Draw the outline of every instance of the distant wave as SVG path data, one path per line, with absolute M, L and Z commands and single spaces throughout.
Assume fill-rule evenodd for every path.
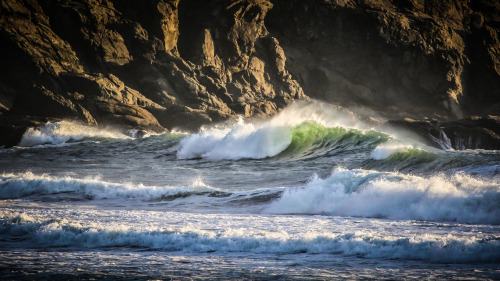
M 171 251 L 200 252 L 240 252 L 286 254 L 310 253 L 315 254 L 332 254 L 370 258 L 405 259 L 447 263 L 495 263 L 500 261 L 500 241 L 498 237 L 484 238 L 459 237 L 451 235 L 447 236 L 432 236 L 420 235 L 407 238 L 375 236 L 367 233 L 354 233 L 334 234 L 309 232 L 295 235 L 270 230 L 256 235 L 252 233 L 246 234 L 236 229 L 211 230 L 158 228 L 141 226 L 139 230 L 124 226 L 86 225 L 61 219 L 53 219 L 41 221 L 25 216 L 10 217 L 3 215 L 0 221 L 0 233 L 9 237 L 18 243 L 31 243 L 37 247 L 63 247 L 78 248 L 127 247 Z M 4 243 L 3 247 L 9 246 Z
M 457 173 L 451 176 L 439 175 L 431 176 L 427 178 L 396 173 L 387 173 L 364 170 L 344 170 L 340 169 L 335 171 L 327 179 L 314 178 L 303 188 L 287 189 L 279 199 L 271 203 L 265 212 L 279 213 L 323 214 L 345 216 L 378 217 L 397 219 L 407 219 L 441 221 L 453 221 L 465 223 L 475 223 L 500 224 L 500 183 L 498 179 L 478 179 L 461 173 Z
M 283 188 L 260 189 L 233 191 L 221 189 L 207 185 L 200 179 L 194 180 L 191 184 L 183 186 L 148 186 L 138 183 L 117 183 L 105 181 L 97 177 L 89 177 L 81 179 L 68 176 L 62 177 L 56 177 L 44 174 L 40 175 L 33 174 L 32 172 L 25 172 L 21 173 L 6 173 L 0 175 L 0 199 L 40 198 L 41 196 L 50 201 L 64 201 L 68 200 L 75 201 L 113 199 L 132 199 L 152 201 L 170 201 L 195 196 L 202 196 L 213 199 L 225 199 L 225 203 L 240 204 L 265 203 L 277 198 L 282 192 Z
M 220 190 L 208 186 L 199 180 L 194 181 L 192 185 L 182 187 L 160 186 L 145 186 L 141 184 L 125 183 L 116 183 L 104 181 L 98 178 L 92 178 L 78 179 L 70 177 L 54 177 L 47 175 L 37 175 L 30 172 L 15 174 L 4 174 L 0 175 L 0 199 L 8 199 L 21 198 L 34 195 L 39 195 L 76 194 L 82 199 L 102 199 L 125 198 L 135 198 L 148 200 L 159 199 L 172 199 L 186 195 L 212 193 L 210 192 L 218 193 Z
M 94 127 L 86 126 L 75 122 L 67 121 L 62 121 L 58 122 L 50 122 L 42 127 L 36 129 L 30 128 L 23 136 L 18 146 L 27 147 L 42 145 L 58 145 L 70 142 L 74 142 L 89 139 L 120 139 L 131 138 L 118 131 L 112 130 L 99 129 Z
M 375 160 L 384 160 L 390 158 L 393 160 L 406 160 L 414 156 L 427 155 L 433 158 L 432 156 L 438 156 L 431 152 L 427 151 L 422 147 L 416 147 L 412 145 L 404 144 L 400 142 L 394 141 L 383 143 L 377 146 L 371 153 L 370 157 Z
M 292 129 L 291 141 L 288 147 L 278 155 L 281 158 L 302 159 L 324 155 L 331 151 L 338 151 L 343 152 L 357 150 L 370 150 L 378 144 L 387 141 L 390 136 L 373 130 L 363 131 L 355 129 L 350 129 L 341 127 L 327 128 L 315 122 L 304 122 Z
M 215 161 L 220 160 L 259 159 L 273 157 L 283 153 L 288 157 L 295 156 L 299 158 L 308 154 L 315 149 L 328 150 L 327 146 L 344 145 L 349 145 L 350 140 L 352 146 L 364 138 L 365 131 L 368 139 L 372 137 L 385 138 L 384 134 L 369 130 L 366 125 L 359 121 L 351 114 L 344 110 L 337 109 L 327 104 L 317 102 L 303 103 L 297 102 L 270 119 L 265 121 L 249 123 L 241 119 L 235 124 L 227 124 L 223 126 L 217 126 L 186 137 L 180 142 L 177 153 L 178 159 L 185 159 L 202 158 Z M 311 152 L 317 156 L 319 153 Z

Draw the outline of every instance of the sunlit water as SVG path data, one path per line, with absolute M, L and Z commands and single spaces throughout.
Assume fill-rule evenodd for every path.
M 431 148 L 416 142 L 411 136 L 379 131 L 318 104 L 293 106 L 271 120 L 254 123 L 238 121 L 203 130 L 197 134 L 169 133 L 133 139 L 111 129 L 92 129 L 69 122 L 51 123 L 40 129 L 27 132 L 19 147 L 0 150 L 0 276 L 4 279 L 258 279 L 441 279 L 466 280 L 500 279 L 500 153 L 495 151 L 456 151 Z

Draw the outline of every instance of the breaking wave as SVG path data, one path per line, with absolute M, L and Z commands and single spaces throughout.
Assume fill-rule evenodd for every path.
M 355 150 L 362 150 L 371 149 L 378 144 L 388 140 L 389 136 L 373 130 L 365 131 L 365 132 L 355 129 L 348 129 L 341 127 L 327 128 L 315 122 L 305 122 L 292 129 L 291 141 L 288 147 L 278 155 L 281 157 L 297 159 L 301 159 L 325 155 L 334 150 L 345 152 Z
M 177 157 L 180 159 L 205 158 L 211 160 L 234 160 L 246 158 L 255 159 L 265 158 L 275 156 L 286 148 L 291 143 L 291 132 L 289 128 L 284 126 L 270 126 L 258 127 L 253 124 L 245 124 L 242 123 L 232 128 L 204 131 L 184 138 L 180 143 L 180 148 L 177 153 Z
M 271 157 L 302 159 L 323 155 L 333 150 L 372 149 L 378 144 L 387 140 L 389 136 L 373 130 L 363 132 L 361 130 L 338 127 L 329 128 L 312 121 L 307 121 L 295 126 L 284 126 L 267 123 L 263 125 L 246 124 L 241 121 L 238 125 L 230 128 L 208 130 L 187 137 L 181 141 L 177 154 L 178 159 L 203 158 L 213 160 L 259 159 Z
M 207 204 L 221 204 L 221 200 L 227 204 L 240 205 L 265 203 L 277 198 L 282 192 L 284 188 L 279 188 L 244 190 L 228 190 L 209 186 L 200 179 L 195 179 L 191 184 L 180 186 L 146 186 L 140 183 L 117 183 L 105 181 L 98 177 L 88 177 L 81 179 L 69 177 L 55 177 L 44 174 L 38 175 L 28 172 L 15 174 L 0 174 L 0 199 L 17 199 L 26 198 L 51 202 L 64 201 L 77 201 L 119 199 L 133 199 L 149 201 L 170 201 L 178 199 L 184 199 L 193 196 L 204 196 L 208 200 Z M 191 205 L 196 203 L 190 200 Z
M 500 186 L 498 178 L 480 179 L 460 172 L 450 176 L 436 175 L 428 177 L 367 170 L 349 170 L 337 169 L 329 177 L 322 179 L 316 176 L 301 188 L 270 187 L 261 189 L 243 190 L 229 190 L 208 186 L 199 179 L 187 186 L 145 186 L 141 184 L 107 182 L 97 178 L 76 179 L 69 177 L 54 177 L 46 175 L 36 175 L 30 172 L 18 174 L 0 174 L 0 199 L 37 198 L 54 201 L 120 199 L 127 198 L 131 199 L 163 201 L 180 200 L 193 196 L 204 196 L 204 207 L 214 207 L 222 205 L 234 208 L 250 205 L 255 206 L 252 212 L 284 214 L 321 214 L 337 216 L 346 216 L 369 217 L 409 220 L 444 221 L 477 224 L 500 224 Z
M 302 103 L 298 102 L 288 107 L 268 121 L 249 123 L 241 119 L 235 124 L 228 124 L 204 130 L 198 133 L 186 137 L 180 142 L 177 152 L 178 159 L 190 159 L 201 158 L 212 160 L 262 159 L 281 155 L 301 157 L 308 154 L 318 155 L 332 149 L 362 144 L 366 141 L 371 142 L 381 142 L 388 138 L 387 135 L 370 130 L 363 123 L 358 121 L 351 113 L 320 102 Z M 313 152 L 314 148 L 321 150 Z
M 343 233 L 309 232 L 293 234 L 270 230 L 260 232 L 257 236 L 254 232 L 246 233 L 237 228 L 213 229 L 206 230 L 161 228 L 142 226 L 138 229 L 123 225 L 107 225 L 84 224 L 63 219 L 52 219 L 38 221 L 28 216 L 19 216 L 11 217 L 3 215 L 0 221 L 0 234 L 8 236 L 13 242 L 37 245 L 34 247 L 90 248 L 115 247 L 143 248 L 166 251 L 199 252 L 246 252 L 263 254 L 296 254 L 300 253 L 323 254 L 331 254 L 369 258 L 406 259 L 448 263 L 494 263 L 500 261 L 500 241 L 498 237 L 492 236 L 480 238 L 471 237 L 419 235 L 403 238 L 396 236 L 381 236 L 368 233 Z
M 498 179 L 478 179 L 462 173 L 457 173 L 451 176 L 437 175 L 427 177 L 363 170 L 348 170 L 338 169 L 327 178 L 323 179 L 315 177 L 303 188 L 287 189 L 279 199 L 273 202 L 265 211 L 270 213 L 323 214 L 343 216 L 377 217 L 395 219 L 405 219 L 439 221 L 452 221 L 464 223 L 495 224 L 500 224 L 500 183 Z

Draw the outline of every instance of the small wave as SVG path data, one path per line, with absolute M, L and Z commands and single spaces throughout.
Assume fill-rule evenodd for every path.
M 94 139 L 127 139 L 129 137 L 118 131 L 101 129 L 94 127 L 86 126 L 75 122 L 67 121 L 59 121 L 61 122 L 48 123 L 44 126 L 36 129 L 30 128 L 23 136 L 18 146 L 27 147 L 42 145 L 58 145 L 67 143 L 80 141 L 91 138 Z
M 494 263 L 500 261 L 500 240 L 493 236 L 485 238 L 421 235 L 408 237 L 386 236 L 378 236 L 367 233 L 350 233 L 336 234 L 308 232 L 299 234 L 291 234 L 270 230 L 262 232 L 258 235 L 231 228 L 214 230 L 182 229 L 143 227 L 136 229 L 122 225 L 106 225 L 84 224 L 63 219 L 51 219 L 43 221 L 35 221 L 31 218 L 10 218 L 3 215 L 0 221 L 0 233 L 7 236 L 15 243 L 30 243 L 37 247 L 62 247 L 83 248 L 122 247 L 141 248 L 169 251 L 198 252 L 239 252 L 285 254 L 309 253 L 314 254 L 332 254 L 370 258 L 405 259 L 447 263 Z
M 366 169 L 371 169 L 395 171 L 411 171 L 422 170 L 426 171 L 430 170 L 433 171 L 435 166 L 438 165 L 443 168 L 447 168 L 446 166 L 447 160 L 451 160 L 450 155 L 446 155 L 441 151 L 435 151 L 438 149 L 430 148 L 424 148 L 407 145 L 394 141 L 380 144 L 371 152 L 370 158 L 363 163 L 362 167 Z
M 32 200 L 53 201 L 75 201 L 121 199 L 134 199 L 150 201 L 170 201 L 187 198 L 193 196 L 202 196 L 208 199 L 208 203 L 220 204 L 221 199 L 226 204 L 241 206 L 267 203 L 279 197 L 284 189 L 280 188 L 243 190 L 225 190 L 207 185 L 200 179 L 196 179 L 190 185 L 182 186 L 146 186 L 142 184 L 130 183 L 116 183 L 104 181 L 98 177 L 89 177 L 81 179 L 69 177 L 55 177 L 47 175 L 37 175 L 30 172 L 15 174 L 0 174 L 0 199 L 17 199 L 26 198 Z M 190 204 L 195 204 L 195 201 L 190 201 Z
M 55 195 L 59 194 L 64 195 L 75 194 L 79 195 L 81 199 L 102 199 L 125 198 L 135 198 L 147 200 L 172 200 L 176 198 L 197 194 L 210 194 L 213 192 L 217 193 L 219 190 L 205 184 L 199 179 L 194 181 L 192 185 L 181 187 L 159 186 L 145 186 L 141 184 L 107 182 L 97 178 L 91 178 L 77 179 L 70 177 L 54 177 L 47 175 L 36 175 L 30 172 L 16 174 L 4 174 L 0 175 L 0 199 L 16 199 L 30 196 L 49 195 Z
M 497 179 L 477 179 L 461 173 L 457 173 L 451 176 L 439 175 L 431 176 L 427 178 L 396 173 L 387 173 L 363 170 L 345 170 L 339 169 L 326 179 L 314 178 L 303 188 L 288 189 L 283 194 L 281 198 L 273 202 L 265 211 L 273 213 L 290 213 L 323 214 L 346 216 L 377 217 L 396 219 L 409 219 L 439 221 L 453 221 L 465 223 L 475 223 L 500 224 L 500 185 Z
M 394 142 L 387 142 L 389 143 L 384 143 L 376 147 L 372 152 L 370 156 L 372 159 L 377 160 L 381 160 L 386 159 L 390 156 L 396 153 L 400 153 L 411 152 L 413 155 L 418 149 L 417 149 L 412 146 Z
M 308 121 L 297 126 L 292 129 L 292 139 L 290 145 L 278 156 L 288 158 L 306 158 L 324 155 L 330 151 L 334 150 L 338 150 L 344 153 L 353 149 L 357 150 L 370 149 L 378 144 L 388 140 L 389 136 L 373 130 L 365 131 L 354 129 L 350 129 L 341 127 L 327 128 L 315 122 Z
M 422 162 L 429 162 L 435 160 L 439 157 L 437 154 L 430 152 L 417 148 L 409 148 L 399 151 L 395 151 L 385 158 L 381 159 L 387 162 L 399 163 L 401 164 L 410 162 L 414 164 Z

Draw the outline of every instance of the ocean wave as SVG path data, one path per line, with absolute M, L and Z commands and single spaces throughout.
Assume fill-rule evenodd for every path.
M 277 213 L 323 214 L 345 216 L 376 217 L 395 219 L 405 219 L 439 221 L 454 221 L 464 223 L 473 223 L 500 224 L 500 185 L 498 179 L 478 179 L 462 173 L 457 173 L 450 176 L 440 175 L 425 177 L 365 170 L 348 170 L 338 169 L 325 179 L 314 177 L 305 187 L 289 189 L 284 192 L 281 198 L 271 203 L 266 212 Z
M 302 253 L 319 254 L 332 254 L 370 258 L 405 259 L 447 263 L 494 263 L 500 261 L 500 238 L 493 236 L 478 238 L 470 237 L 419 235 L 409 237 L 383 236 L 366 233 L 351 233 L 333 234 L 324 232 L 292 234 L 270 230 L 262 232 L 258 235 L 231 228 L 215 230 L 181 229 L 146 227 L 135 229 L 122 225 L 110 225 L 106 226 L 69 221 L 65 219 L 51 219 L 43 221 L 37 221 L 32 218 L 10 217 L 3 215 L 0 221 L 0 234 L 8 239 L 3 241 L 13 241 L 17 243 L 31 244 L 35 247 L 60 247 L 81 248 L 126 247 L 170 251 L 199 252 L 240 252 L 282 254 L 298 254 Z M 9 247 L 6 242 L 2 247 Z
M 315 177 L 302 188 L 273 187 L 248 190 L 229 190 L 208 186 L 199 179 L 188 185 L 182 186 L 146 186 L 134 183 L 116 183 L 104 181 L 98 177 L 80 179 L 69 177 L 55 177 L 47 175 L 36 175 L 30 172 L 0 175 L 0 199 L 13 199 L 26 198 L 30 200 L 71 201 L 118 199 L 128 199 L 152 201 L 162 201 L 183 200 L 176 202 L 181 203 L 187 199 L 194 208 L 199 201 L 206 207 L 226 206 L 228 208 L 245 208 L 252 206 L 252 212 L 284 214 L 321 214 L 339 216 L 371 217 L 408 220 L 447 221 L 476 224 L 500 224 L 500 186 L 498 178 L 477 178 L 461 173 L 456 173 L 449 176 L 437 175 L 427 177 L 366 170 L 346 170 L 338 169 L 325 179 Z
M 388 140 L 389 136 L 373 130 L 365 131 L 340 127 L 329 128 L 310 120 L 294 126 L 277 125 L 272 122 L 261 124 L 246 124 L 241 120 L 237 126 L 227 128 L 208 130 L 187 137 L 181 140 L 177 154 L 178 159 L 204 158 L 210 160 L 261 159 L 271 157 L 301 159 L 324 155 L 333 150 L 365 149 L 372 149 L 378 144 Z
M 23 136 L 19 144 L 22 147 L 27 147 L 43 145 L 60 145 L 65 143 L 82 141 L 88 139 L 128 139 L 130 137 L 118 131 L 110 129 L 101 129 L 94 127 L 86 126 L 75 122 L 67 121 L 62 121 L 58 122 L 50 122 L 39 128 L 30 128 Z
M 6 173 L 0 175 L 0 199 L 18 199 L 25 198 L 37 200 L 62 201 L 77 201 L 119 199 L 133 199 L 151 201 L 171 201 L 179 199 L 185 199 L 192 196 L 202 196 L 208 199 L 204 203 L 220 204 L 220 201 L 238 206 L 251 204 L 260 204 L 272 201 L 281 195 L 283 188 L 276 188 L 245 190 L 225 190 L 205 184 L 200 178 L 196 179 L 190 184 L 183 186 L 146 186 L 140 183 L 117 183 L 105 181 L 98 177 L 88 177 L 81 179 L 68 176 L 62 177 L 56 177 L 45 174 L 37 175 L 31 172 L 22 173 Z M 194 204 L 196 200 L 189 203 Z
M 215 161 L 220 160 L 259 159 L 277 156 L 282 152 L 289 156 L 294 153 L 305 153 L 315 148 L 320 148 L 329 144 L 338 144 L 342 142 L 346 145 L 350 140 L 354 146 L 361 139 L 374 137 L 386 139 L 387 135 L 373 131 L 365 124 L 357 119 L 352 113 L 344 109 L 336 108 L 324 103 L 315 101 L 306 103 L 298 102 L 288 107 L 272 118 L 261 122 L 247 123 L 240 118 L 236 124 L 227 123 L 202 130 L 201 132 L 188 136 L 180 142 L 177 153 L 178 159 L 185 159 L 202 158 Z
M 162 186 L 144 186 L 143 184 L 125 183 L 116 183 L 104 181 L 97 177 L 89 177 L 82 179 L 73 178 L 68 176 L 64 177 L 55 177 L 47 175 L 37 175 L 29 172 L 15 174 L 9 173 L 0 175 L 0 199 L 12 199 L 21 198 L 29 196 L 50 195 L 61 195 L 63 200 L 66 195 L 78 195 L 82 200 L 89 199 L 137 198 L 147 200 L 172 200 L 176 198 L 199 194 L 206 194 L 214 196 L 221 195 L 221 190 L 209 186 L 205 184 L 199 179 L 195 180 L 191 185 L 182 187 Z
M 403 155 L 406 154 L 412 154 L 414 155 L 421 151 L 426 152 L 423 148 L 417 148 L 413 146 L 394 141 L 390 141 L 377 146 L 371 153 L 370 158 L 377 160 L 382 160 L 386 159 L 395 154 Z
M 317 123 L 308 121 L 296 126 L 292 130 L 290 145 L 282 152 L 278 156 L 282 158 L 302 159 L 325 155 L 331 151 L 338 151 L 343 153 L 354 150 L 359 151 L 364 149 L 369 150 L 373 149 L 377 144 L 385 142 L 389 139 L 388 135 L 373 130 L 363 131 L 356 129 L 350 129 L 342 127 L 327 128 Z

